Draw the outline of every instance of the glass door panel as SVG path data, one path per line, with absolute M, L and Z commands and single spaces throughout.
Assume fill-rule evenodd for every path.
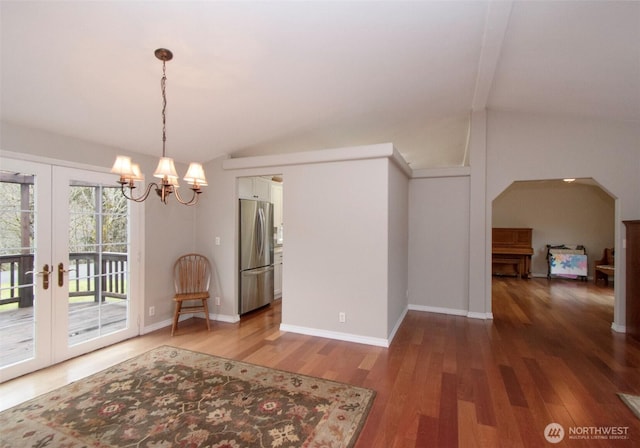
M 51 171 L 49 166 L 30 162 L 3 159 L 0 174 L 0 381 L 49 365 L 51 357 L 50 347 L 47 343 L 50 329 L 51 295 L 51 272 L 51 247 L 50 230 L 51 208 L 49 199 Z
M 56 360 L 62 360 L 138 334 L 137 325 L 133 325 L 131 317 L 133 311 L 130 298 L 130 269 L 129 256 L 131 249 L 129 233 L 131 228 L 129 204 L 114 181 L 113 175 L 88 172 L 69 168 L 55 167 L 54 193 L 67 212 L 64 218 L 56 219 L 56 225 L 65 230 L 65 236 L 54 244 L 55 258 L 63 264 L 56 266 L 56 277 L 63 286 L 58 292 L 60 296 L 55 299 L 57 321 L 61 331 L 56 338 Z M 62 231 L 55 234 L 62 236 Z
M 128 297 L 127 293 L 128 263 L 128 203 L 118 188 L 93 183 L 87 184 L 73 181 L 70 186 L 69 203 L 69 235 L 68 320 L 68 342 L 70 346 L 127 328 L 128 324 Z

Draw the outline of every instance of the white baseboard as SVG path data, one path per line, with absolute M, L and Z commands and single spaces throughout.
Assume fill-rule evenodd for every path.
M 626 333 L 626 326 L 624 325 L 619 325 L 614 322 L 613 321 L 611 327 L 613 331 L 620 333 Z
M 493 316 L 492 312 L 486 313 L 471 312 L 466 310 L 440 307 L 435 307 L 419 305 L 409 305 L 408 309 L 411 310 L 432 313 L 451 315 L 455 316 L 459 316 L 476 319 L 489 320 L 493 320 Z
M 165 327 L 173 325 L 172 324 L 172 319 L 167 319 L 162 321 L 146 326 L 142 329 L 142 335 L 147 334 Z M 191 316 L 182 316 L 179 320 L 179 322 L 187 319 Z
M 370 345 L 384 347 L 389 347 L 390 342 L 388 339 L 378 338 L 356 335 L 348 333 L 337 332 L 312 328 L 284 324 L 280 324 L 280 330 L 284 332 L 289 332 L 331 339 Z
M 441 314 L 460 316 L 468 316 L 469 311 L 465 310 L 440 307 L 436 307 L 420 305 L 411 305 L 411 303 L 408 307 L 409 310 Z
M 240 321 L 240 317 L 241 316 L 237 315 L 211 314 L 210 312 L 209 316 L 211 320 L 229 323 L 236 323 Z M 201 317 L 204 318 L 204 314 L 199 312 L 199 316 L 196 313 L 196 316 Z
M 485 313 L 473 312 L 469 312 L 465 315 L 469 318 L 485 320 L 491 320 L 494 318 L 493 317 L 492 313 Z
M 285 324 L 280 323 L 280 330 L 284 332 L 290 332 L 312 336 L 357 343 L 368 345 L 383 347 L 387 348 L 395 336 L 403 321 L 408 311 L 408 308 L 405 309 L 397 321 L 388 338 L 386 339 L 357 335 L 349 333 L 337 332 L 293 325 Z
M 144 327 L 141 334 L 143 335 L 172 325 L 174 319 L 167 319 Z M 240 319 L 240 315 L 234 315 L 212 314 L 210 312 L 209 316 L 210 320 L 223 322 L 230 323 L 237 323 Z M 180 316 L 179 321 L 180 322 L 184 321 L 193 317 L 199 317 L 204 319 L 204 313 L 197 313 L 193 314 L 185 314 Z
M 397 321 L 396 324 L 389 335 L 387 341 L 389 345 L 393 340 L 397 332 L 401 325 L 409 310 L 408 306 L 407 308 L 405 308 L 403 312 Z

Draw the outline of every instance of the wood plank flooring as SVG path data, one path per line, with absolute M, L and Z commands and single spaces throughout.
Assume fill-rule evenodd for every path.
M 280 332 L 280 306 L 276 305 L 256 313 L 238 324 L 213 323 L 213 330 L 207 334 L 203 320 L 195 319 L 182 323 L 176 336 L 172 337 L 168 327 L 0 385 L 0 410 L 78 379 L 159 345 L 167 344 L 221 356 L 372 388 L 377 391 L 376 400 L 356 446 L 360 448 L 425 447 L 536 447 L 553 446 L 544 439 L 544 428 L 554 421 L 565 428 L 565 439 L 556 446 L 603 447 L 623 447 L 640 446 L 640 422 L 617 397 L 618 391 L 640 395 L 640 342 L 610 329 L 613 316 L 613 289 L 588 283 L 565 280 L 493 278 L 493 320 L 486 321 L 412 311 L 408 314 L 389 349 Z M 569 439 L 569 428 L 607 428 L 628 427 L 628 440 Z

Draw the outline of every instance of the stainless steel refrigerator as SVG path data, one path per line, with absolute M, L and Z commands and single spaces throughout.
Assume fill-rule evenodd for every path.
M 239 267 L 239 305 L 241 315 L 271 303 L 274 297 L 273 204 L 263 201 L 240 199 L 240 210 Z

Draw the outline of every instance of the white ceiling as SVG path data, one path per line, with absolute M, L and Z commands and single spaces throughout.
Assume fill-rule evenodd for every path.
M 346 2 L 79 1 L 1 2 L 1 119 L 6 121 L 159 157 L 161 150 L 161 64 L 152 53 L 158 46 L 172 49 L 175 58 L 167 64 L 167 154 L 181 161 L 207 161 L 223 154 L 236 156 L 330 148 L 392 141 L 414 168 L 463 165 L 470 111 L 484 108 L 539 113 L 566 114 L 640 122 L 640 2 L 556 2 L 416 1 Z

